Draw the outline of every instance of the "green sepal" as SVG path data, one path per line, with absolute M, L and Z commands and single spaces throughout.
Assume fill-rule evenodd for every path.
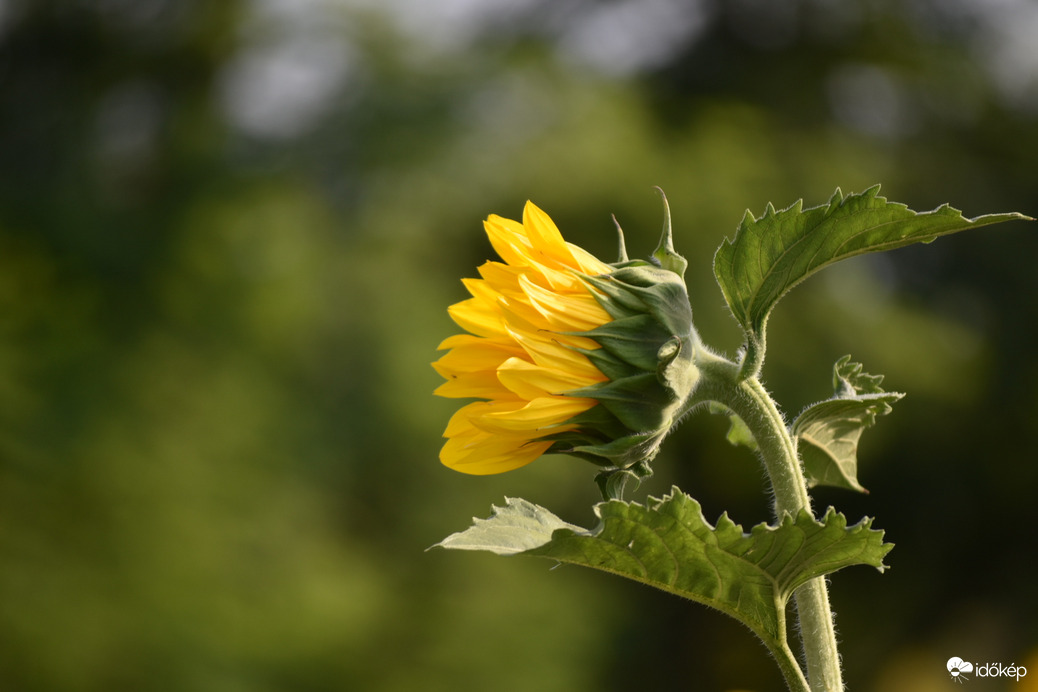
M 624 468 L 615 467 L 607 468 L 596 475 L 595 480 L 600 489 L 604 500 L 622 500 L 624 491 L 630 481 L 634 480 L 637 487 L 643 479 L 653 476 L 653 471 L 647 462 L 640 462 Z
M 539 438 L 554 442 L 546 453 L 561 453 L 577 457 L 606 468 L 628 469 L 639 464 L 646 464 L 654 458 L 663 439 L 667 432 L 667 428 L 645 432 L 632 432 L 604 406 L 596 406 L 570 419 L 567 423 L 573 429 Z
M 679 276 L 670 271 L 644 262 L 634 261 L 616 269 L 611 273 L 599 276 L 582 276 L 583 280 L 591 285 L 600 294 L 595 296 L 603 307 L 615 319 L 642 314 L 652 315 L 671 335 L 684 336 L 690 334 L 692 326 L 692 313 L 686 288 Z
M 620 283 L 613 279 L 614 272 L 597 276 L 578 274 L 578 277 L 595 289 L 592 294 L 601 305 L 611 316 L 615 320 L 645 314 L 647 310 L 647 305 L 638 295 L 629 291 Z M 641 260 L 630 261 L 619 266 L 652 267 L 648 263 Z
M 636 433 L 597 444 L 585 444 L 573 447 L 570 453 L 578 455 L 589 455 L 597 459 L 607 460 L 610 466 L 625 469 L 641 464 L 646 464 L 655 458 L 666 431 L 655 431 L 644 433 Z
M 623 230 L 615 215 L 613 215 L 612 218 L 618 237 L 618 257 L 617 264 L 629 261 L 629 257 L 627 252 Z
M 794 590 L 808 581 L 851 565 L 866 564 L 884 571 L 883 559 L 893 546 L 882 542 L 883 532 L 871 529 L 871 518 L 848 528 L 846 518 L 831 508 L 820 522 L 803 509 L 795 517 L 785 514 L 778 526 L 757 525 L 747 534 L 724 514 L 713 527 L 704 519 L 700 504 L 676 487 L 664 499 L 649 498 L 647 505 L 611 500 L 594 506 L 600 523 L 591 531 L 569 525 L 547 510 L 521 500 L 509 500 L 505 508 L 495 508 L 491 517 L 436 544 L 447 549 L 483 550 L 502 555 L 528 554 L 617 574 L 715 608 L 741 621 L 759 636 L 773 652 L 786 643 L 785 608 Z
M 672 338 L 672 333 L 666 330 L 653 316 L 646 314 L 640 314 L 613 320 L 592 330 L 579 334 L 594 340 L 607 352 L 643 371 L 655 371 L 658 365 L 657 356 L 660 346 Z M 583 351 L 587 355 L 592 355 L 595 351 Z
M 564 441 L 571 441 L 575 444 L 585 444 L 591 441 L 595 442 L 611 440 L 626 436 L 631 432 L 610 410 L 602 406 L 594 406 L 569 419 L 564 423 L 572 430 L 553 434 L 540 439 Z
M 613 287 L 638 298 L 644 306 L 642 312 L 648 312 L 658 319 L 665 329 L 674 335 L 684 336 L 689 334 L 692 326 L 692 313 L 686 287 L 678 275 L 668 270 L 649 265 L 637 267 L 626 267 L 618 269 L 608 275 L 609 282 Z
M 622 261 L 609 265 L 615 269 L 617 269 L 644 267 L 649 267 L 660 268 L 658 264 L 644 259 L 637 258 L 633 260 L 629 259 Z M 606 274 L 602 276 L 609 276 Z
M 880 386 L 883 376 L 864 373 L 860 363 L 851 362 L 849 354 L 838 360 L 834 366 L 833 384 L 835 392 L 834 398 L 811 405 L 800 414 L 791 427 L 791 433 L 797 441 L 809 487 L 820 485 L 841 487 L 867 493 L 857 478 L 858 461 L 857 448 L 864 429 L 873 425 L 877 416 L 889 414 L 892 404 L 905 395 L 895 392 L 884 392 Z
M 677 403 L 672 392 L 659 384 L 655 371 L 605 382 L 588 387 L 567 392 L 568 396 L 593 398 L 614 415 L 631 431 L 639 432 L 654 431 L 670 425 L 673 410 Z
M 584 354 L 601 373 L 611 380 L 627 377 L 638 374 L 644 371 L 615 355 L 605 348 L 597 349 L 574 349 Z M 587 333 L 580 332 L 582 336 Z

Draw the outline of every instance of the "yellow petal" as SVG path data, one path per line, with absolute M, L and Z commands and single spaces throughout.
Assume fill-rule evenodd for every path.
M 472 418 L 479 417 L 482 412 L 516 410 L 521 409 L 525 402 L 503 403 L 477 402 L 461 408 L 452 417 L 444 434 L 447 440 L 440 453 L 441 462 L 453 469 L 473 474 L 488 474 L 504 472 L 527 464 L 543 454 L 551 445 L 551 441 L 530 441 L 528 435 L 511 433 L 501 434 L 490 433 L 473 425 Z
M 501 473 L 525 466 L 540 457 L 551 446 L 551 442 L 536 442 L 516 443 L 512 441 L 504 441 L 488 436 L 486 438 L 467 441 L 456 439 L 448 439 L 440 453 L 440 461 L 446 466 L 460 472 L 476 475 L 485 475 Z
M 578 246 L 564 240 L 556 225 L 549 216 L 529 200 L 524 208 L 523 226 L 534 250 L 532 258 L 556 269 L 572 269 L 593 275 L 611 272 L 612 268 Z
M 497 348 L 505 348 L 514 347 L 514 340 L 507 333 L 502 337 L 482 337 L 466 333 L 452 335 L 444 340 L 437 346 L 437 350 L 444 350 L 462 346 L 481 344 L 487 344 L 492 345 Z
M 550 342 L 560 346 L 567 346 L 571 349 L 582 349 L 593 350 L 599 348 L 599 344 L 591 338 L 557 332 L 549 327 L 545 317 L 530 305 L 522 315 L 507 305 L 503 311 L 505 320 L 507 337 L 513 342 L 518 343 L 516 335 L 527 335 L 535 340 Z
M 502 230 L 514 236 L 521 238 L 526 238 L 526 233 L 522 224 L 512 219 L 505 218 L 495 214 L 488 215 L 487 221 L 499 226 Z
M 497 290 L 504 294 L 520 291 L 518 281 L 522 275 L 548 289 L 569 293 L 589 293 L 588 289 L 572 268 L 556 269 L 536 261 L 528 255 L 520 255 L 513 245 L 508 245 L 511 251 L 517 253 L 510 264 L 488 261 L 479 267 L 480 276 Z M 601 273 L 596 266 L 594 273 Z M 610 270 L 606 265 L 602 265 L 606 270 Z M 589 254 L 584 253 L 596 262 Z
M 556 225 L 546 213 L 530 201 L 526 202 L 523 213 L 523 227 L 533 248 L 544 256 L 553 258 L 564 264 L 575 268 L 576 264 L 563 238 Z
M 492 215 L 484 223 L 484 227 L 493 248 L 505 263 L 514 267 L 521 267 L 528 266 L 530 253 L 533 251 L 521 226 L 513 221 Z
M 522 296 L 514 298 L 502 298 L 499 304 L 500 311 L 506 325 L 523 325 L 524 329 L 537 332 L 553 330 L 553 326 L 541 311 L 535 307 L 524 293 Z
M 460 438 L 476 436 L 485 436 L 487 432 L 473 425 L 473 419 L 492 412 L 502 412 L 515 411 L 525 406 L 527 402 L 516 399 L 509 401 L 495 401 L 473 402 L 462 407 L 451 417 L 444 433 L 444 437 L 451 438 Z
M 480 371 L 494 371 L 504 362 L 510 358 L 525 355 L 523 349 L 516 344 L 504 344 L 488 339 L 479 339 L 478 341 L 462 343 L 452 349 L 433 364 L 434 369 L 445 378 L 462 373 L 468 373 Z
M 553 335 L 536 332 L 522 332 L 510 329 L 511 335 L 525 350 L 533 362 L 544 367 L 560 370 L 571 373 L 575 377 L 585 380 L 589 385 L 607 379 L 591 362 L 587 357 L 560 342 L 561 336 Z
M 487 432 L 498 435 L 521 434 L 530 439 L 566 429 L 564 424 L 575 416 L 593 407 L 597 403 L 591 399 L 560 397 L 545 397 L 533 400 L 517 410 L 491 410 L 483 414 L 471 418 L 472 425 Z
M 551 395 L 558 395 L 581 388 L 588 385 L 587 381 L 566 371 L 539 366 L 520 358 L 510 358 L 497 369 L 497 378 L 500 384 L 522 399 L 530 400 Z
M 522 292 L 519 286 L 519 278 L 522 274 L 530 272 L 529 268 L 510 266 L 499 262 L 487 261 L 477 269 L 484 281 L 500 294 L 521 294 Z
M 589 290 L 574 269 L 566 269 L 562 270 L 556 269 L 532 261 L 530 270 L 525 273 L 526 277 L 544 287 L 560 293 L 573 294 L 590 294 Z
M 454 375 L 434 390 L 435 395 L 447 398 L 461 398 L 494 399 L 510 395 L 511 391 L 502 383 L 494 373 L 475 373 L 477 374 Z
M 559 331 L 588 331 L 611 321 L 612 317 L 590 294 L 578 295 L 563 295 L 549 291 L 533 283 L 525 277 L 519 277 L 520 284 L 531 304 L 542 314 L 553 329 Z
M 497 295 L 481 281 L 466 281 L 466 286 L 474 293 L 474 297 L 455 304 L 448 308 L 448 312 L 451 317 L 459 326 L 473 334 L 488 337 L 501 337 L 504 333 L 504 324 L 501 311 L 496 301 Z
M 570 251 L 576 262 L 577 268 L 584 273 L 593 276 L 605 274 L 612 272 L 614 270 L 609 265 L 603 262 L 587 251 L 580 247 L 571 243 L 566 243 Z
M 500 297 L 500 292 L 492 285 L 485 281 L 478 279 L 464 278 L 461 282 L 471 294 L 474 300 L 477 300 L 492 308 L 496 305 Z

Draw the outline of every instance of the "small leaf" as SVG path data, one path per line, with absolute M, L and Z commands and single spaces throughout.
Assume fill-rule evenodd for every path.
M 613 500 L 597 504 L 595 510 L 601 521 L 592 532 L 566 525 L 545 539 L 544 528 L 553 521 L 561 521 L 550 512 L 521 501 L 511 501 L 490 518 L 438 545 L 445 548 L 486 549 L 496 553 L 534 555 L 614 573 L 719 609 L 746 624 L 774 651 L 786 646 L 785 606 L 794 590 L 809 580 L 854 564 L 867 564 L 883 571 L 883 558 L 892 546 L 882 542 L 882 531 L 871 530 L 871 518 L 848 528 L 845 517 L 830 509 L 821 522 L 802 510 L 796 518 L 786 515 L 778 526 L 759 525 L 746 534 L 724 514 L 713 528 L 704 518 L 699 503 L 675 487 L 667 498 L 650 498 L 648 505 Z M 537 521 L 534 533 L 524 540 L 514 535 L 517 525 L 525 524 L 531 514 L 550 517 L 547 522 Z M 508 548 L 502 551 L 496 525 L 500 523 Z M 474 540 L 464 536 L 478 528 L 479 532 Z M 519 545 L 532 546 L 525 550 L 514 549 Z
M 543 545 L 551 540 L 552 533 L 557 529 L 564 528 L 579 532 L 584 529 L 565 522 L 546 509 L 521 498 L 507 498 L 505 507 L 492 506 L 492 515 L 487 519 L 473 518 L 473 527 L 453 534 L 431 547 L 438 547 L 461 550 L 483 550 L 502 555 L 514 555 Z
M 833 398 L 810 406 L 799 415 L 790 430 L 797 441 L 809 486 L 823 485 L 841 487 L 867 493 L 857 479 L 857 448 L 863 429 L 874 424 L 876 416 L 889 414 L 892 404 L 903 397 L 902 393 L 884 392 L 879 385 L 884 377 L 863 373 L 861 364 L 850 361 L 850 356 L 844 356 L 834 365 L 834 388 L 836 393 Z
M 1027 220 L 1026 216 L 1014 213 L 988 215 L 969 219 L 947 204 L 923 214 L 878 196 L 879 185 L 860 193 L 844 196 L 838 188 L 828 204 L 803 210 L 801 201 L 779 212 L 769 204 L 759 220 L 747 211 L 734 237 L 723 242 L 714 259 L 715 275 L 733 315 L 747 333 L 750 358 L 762 359 L 766 323 L 773 307 L 789 290 L 812 274 L 839 260 L 866 253 L 895 249 L 919 242 L 927 243 L 941 236 L 968 229 L 1011 220 Z
M 736 446 L 745 446 L 754 452 L 758 452 L 758 446 L 752 432 L 743 420 L 736 414 L 727 407 L 717 402 L 712 401 L 707 404 L 709 412 L 713 414 L 719 414 L 727 416 L 729 420 L 729 429 L 726 434 L 726 438 L 731 445 Z

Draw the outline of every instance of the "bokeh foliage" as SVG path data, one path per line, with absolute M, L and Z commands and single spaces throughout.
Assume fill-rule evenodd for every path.
M 420 3 L 7 0 L 0 10 L 0 688 L 20 691 L 203 690 L 597 690 L 778 688 L 782 681 L 749 632 L 698 606 L 572 567 L 423 550 L 508 495 L 527 497 L 579 525 L 592 523 L 593 470 L 555 458 L 500 477 L 470 478 L 439 467 L 435 457 L 452 402 L 432 399 L 434 345 L 453 331 L 444 307 L 465 296 L 459 280 L 491 255 L 479 224 L 490 212 L 515 217 L 528 197 L 552 215 L 568 237 L 610 261 L 615 251 L 610 212 L 622 221 L 632 256 L 649 254 L 662 219 L 653 184 L 668 192 L 700 334 L 710 345 L 733 352 L 739 339 L 710 272 L 712 253 L 749 208 L 822 203 L 837 185 L 850 192 L 881 181 L 886 196 L 924 210 L 948 201 L 969 215 L 1000 211 L 1038 212 L 1036 70 L 1013 52 L 1014 28 L 1035 20 L 1025 3 L 849 2 L 650 2 L 648 14 L 631 14 L 634 2 L 499 2 L 440 17 Z M 895 544 L 888 573 L 841 571 L 832 587 L 849 683 L 854 689 L 905 690 L 943 684 L 947 657 L 1038 664 L 1029 510 L 1038 480 L 1033 436 L 1038 368 L 1030 332 L 1038 314 L 1034 231 L 1019 223 L 828 270 L 789 296 L 772 318 L 765 380 L 791 415 L 828 392 L 832 362 L 847 352 L 908 397 L 863 440 L 859 477 L 870 496 L 818 488 L 817 505 L 834 504 L 853 521 L 867 513 Z M 688 421 L 668 442 L 643 493 L 663 494 L 674 481 L 700 501 L 711 522 L 724 510 L 746 527 L 769 517 L 760 471 L 750 454 L 728 447 L 720 417 Z

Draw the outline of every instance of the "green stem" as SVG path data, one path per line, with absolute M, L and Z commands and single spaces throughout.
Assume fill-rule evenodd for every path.
M 799 621 L 801 637 L 805 654 L 812 692 L 842 692 L 844 688 L 842 680 L 842 674 L 827 586 L 825 578 L 819 577 L 808 582 L 798 589 L 794 595 Z
M 739 379 L 744 380 L 758 377 L 762 367 L 765 350 L 765 337 L 762 332 L 759 336 L 749 335 L 747 341 L 739 372 Z
M 811 510 L 811 503 L 795 444 L 775 403 L 755 376 L 741 381 L 736 386 L 737 390 L 731 401 L 723 402 L 745 422 L 753 434 L 773 488 L 775 516 L 780 519 L 787 512 L 795 516 L 800 509 Z
M 771 643 L 765 642 L 773 656 L 784 678 L 790 692 L 812 692 L 808 682 L 799 664 L 795 655 L 788 645 L 788 640 L 785 634 L 785 624 L 783 621 L 780 626 L 783 635 L 779 642 Z
M 787 513 L 795 516 L 802 508 L 811 511 L 811 504 L 796 445 L 774 401 L 755 376 L 743 378 L 738 365 L 702 350 L 695 361 L 701 372 L 701 379 L 690 405 L 694 406 L 707 401 L 718 401 L 741 418 L 754 436 L 774 492 L 774 509 L 777 520 Z M 826 581 L 821 576 L 808 582 L 796 591 L 795 599 L 800 631 L 807 667 L 807 678 L 812 692 L 840 692 L 844 689 Z M 796 689 L 783 669 L 790 689 Z

